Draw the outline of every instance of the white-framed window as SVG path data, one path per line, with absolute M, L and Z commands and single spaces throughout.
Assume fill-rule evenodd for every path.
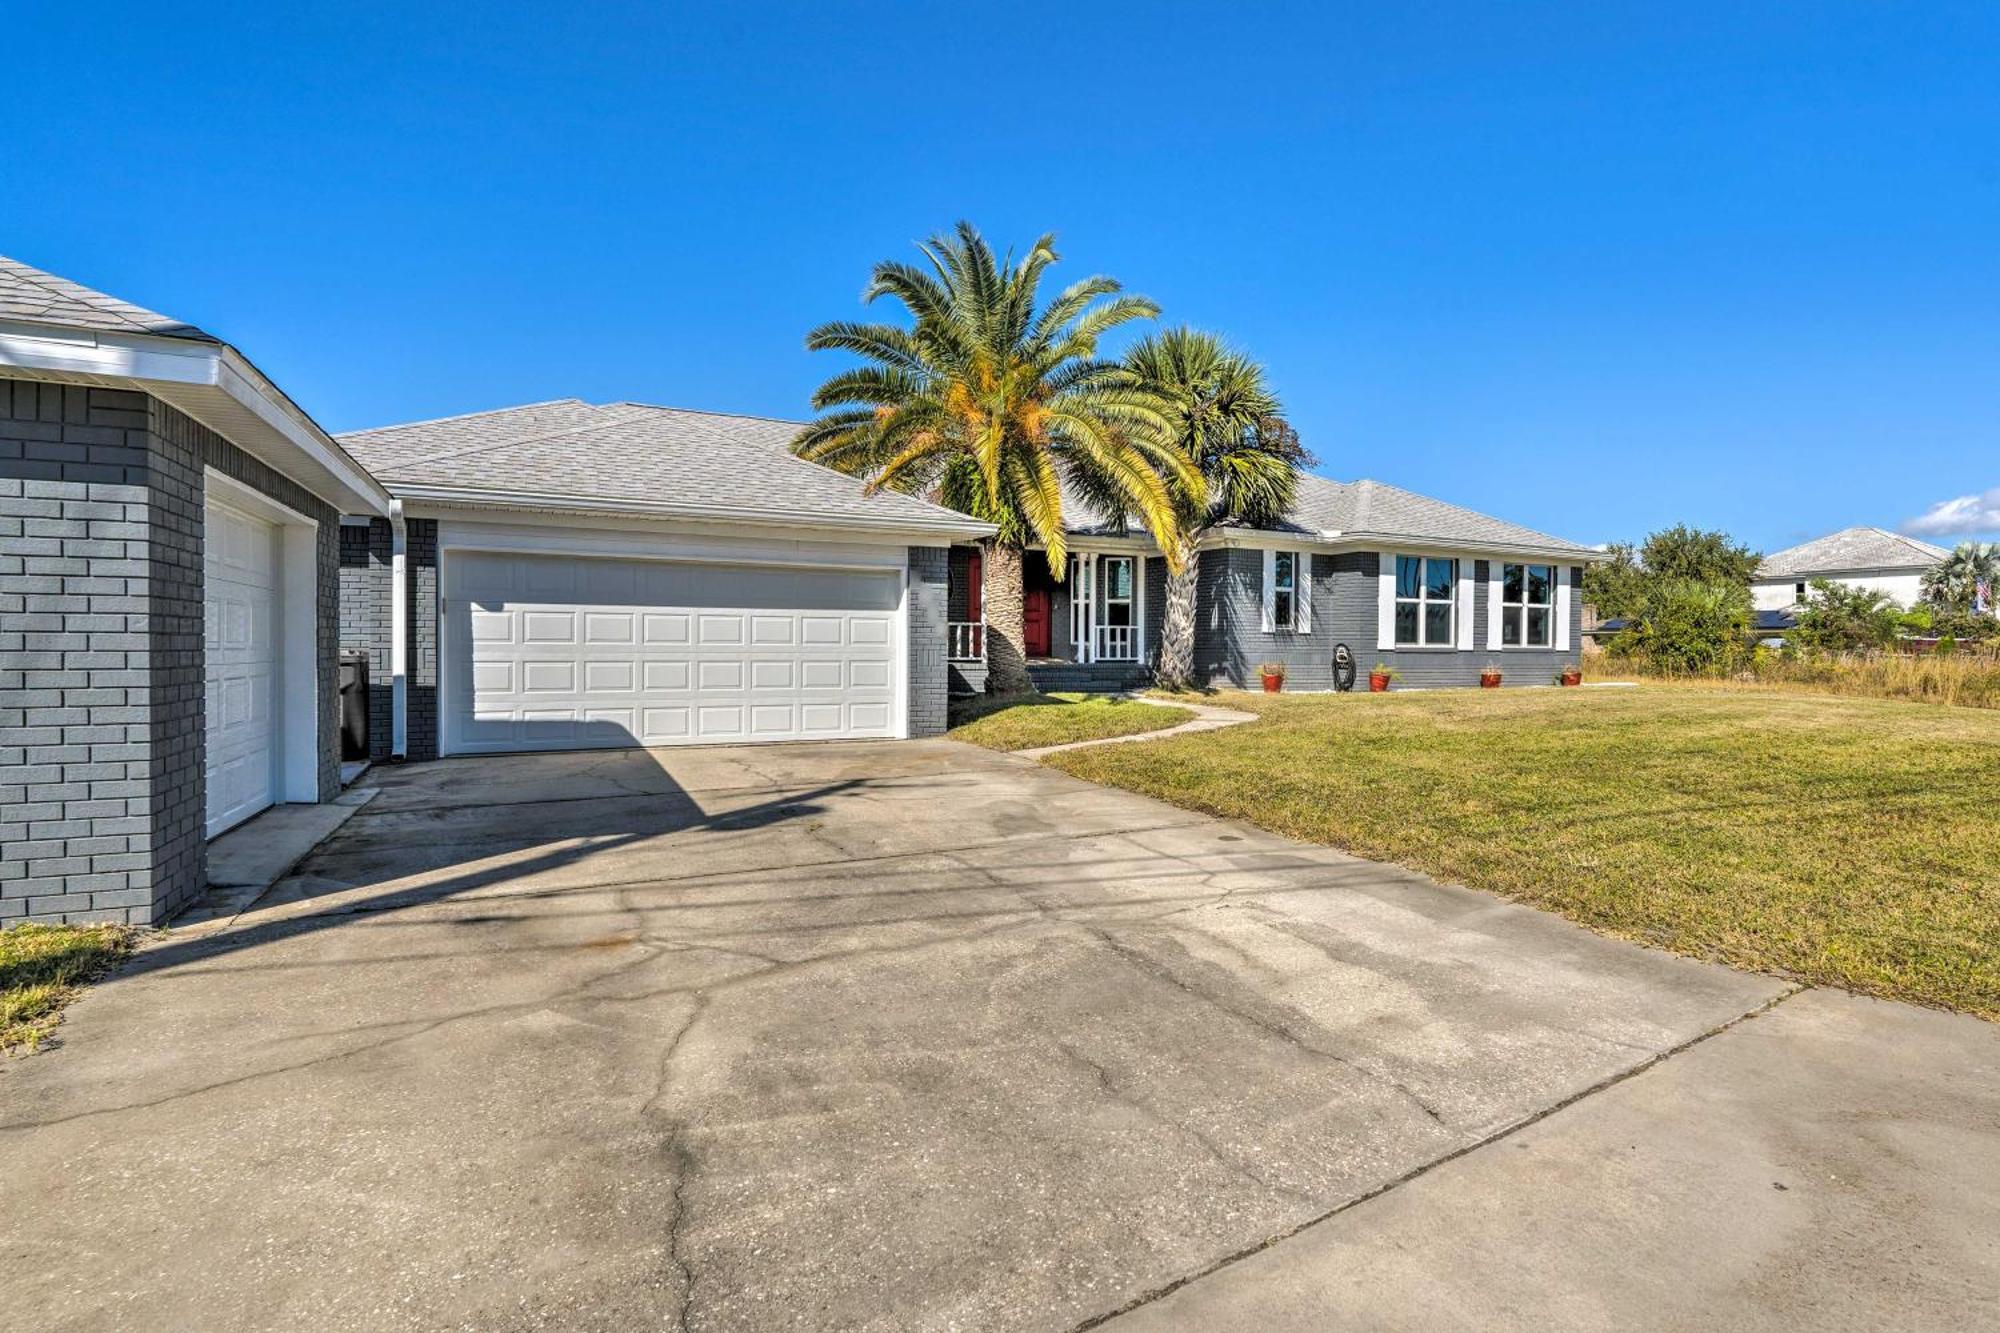
M 1554 565 L 1508 563 L 1503 566 L 1501 608 L 1501 643 L 1503 647 L 1551 647 L 1554 641 L 1557 571 Z
M 1397 555 L 1396 559 L 1393 609 L 1395 646 L 1453 647 L 1455 643 L 1458 560 L 1451 558 L 1428 556 Z
M 1310 554 L 1300 551 L 1272 549 L 1264 552 L 1264 587 L 1262 627 L 1265 632 L 1289 632 L 1310 633 L 1311 627 Z

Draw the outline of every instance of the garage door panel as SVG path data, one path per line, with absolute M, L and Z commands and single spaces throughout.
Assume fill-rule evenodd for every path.
M 205 826 L 210 837 L 269 806 L 276 799 L 276 635 L 279 576 L 279 550 L 276 526 L 211 500 L 205 503 L 203 514 Z
M 815 737 L 891 735 L 900 669 L 892 658 L 901 579 L 895 574 L 453 552 L 447 556 L 447 745 L 454 750 L 501 750 L 606 745 L 704 743 Z M 464 596 L 471 587 L 489 591 L 476 605 Z M 496 599 L 490 589 L 512 589 Z

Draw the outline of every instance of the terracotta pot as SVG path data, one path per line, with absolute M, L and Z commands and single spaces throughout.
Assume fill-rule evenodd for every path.
M 1391 678 L 1387 673 L 1370 673 L 1368 679 L 1370 692 L 1388 692 L 1390 688 Z
M 1266 674 L 1262 676 L 1262 685 L 1265 693 L 1277 693 L 1281 691 L 1284 679 L 1281 675 Z
M 1580 668 L 1565 668 L 1561 675 L 1561 684 L 1566 687 L 1580 686 L 1582 682 L 1582 674 Z
M 1502 681 L 1502 673 L 1495 671 L 1483 671 L 1480 677 L 1480 687 L 1485 688 L 1499 688 Z

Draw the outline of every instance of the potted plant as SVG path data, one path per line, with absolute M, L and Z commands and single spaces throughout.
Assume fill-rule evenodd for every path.
M 1581 665 L 1569 665 L 1562 668 L 1557 675 L 1558 684 L 1565 687 L 1581 686 L 1582 678 Z
M 1502 672 L 1500 667 L 1496 664 L 1489 663 L 1482 668 L 1479 681 L 1481 688 L 1499 688 L 1502 682 Z
M 1392 681 L 1401 674 L 1396 669 L 1382 662 L 1377 662 L 1369 673 L 1369 692 L 1388 692 Z
M 1278 693 L 1282 688 L 1286 673 L 1285 665 L 1280 662 L 1266 662 L 1259 665 L 1263 689 L 1267 693 Z

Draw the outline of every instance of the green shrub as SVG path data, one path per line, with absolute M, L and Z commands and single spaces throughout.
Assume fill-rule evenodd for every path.
M 1630 625 L 1613 639 L 1609 649 L 1617 655 L 1634 659 L 1651 671 L 1670 676 L 1720 676 L 1739 670 L 1749 659 L 1752 616 L 1748 589 L 1731 584 L 1707 583 L 1689 579 L 1669 578 L 1649 581 L 1641 609 Z

